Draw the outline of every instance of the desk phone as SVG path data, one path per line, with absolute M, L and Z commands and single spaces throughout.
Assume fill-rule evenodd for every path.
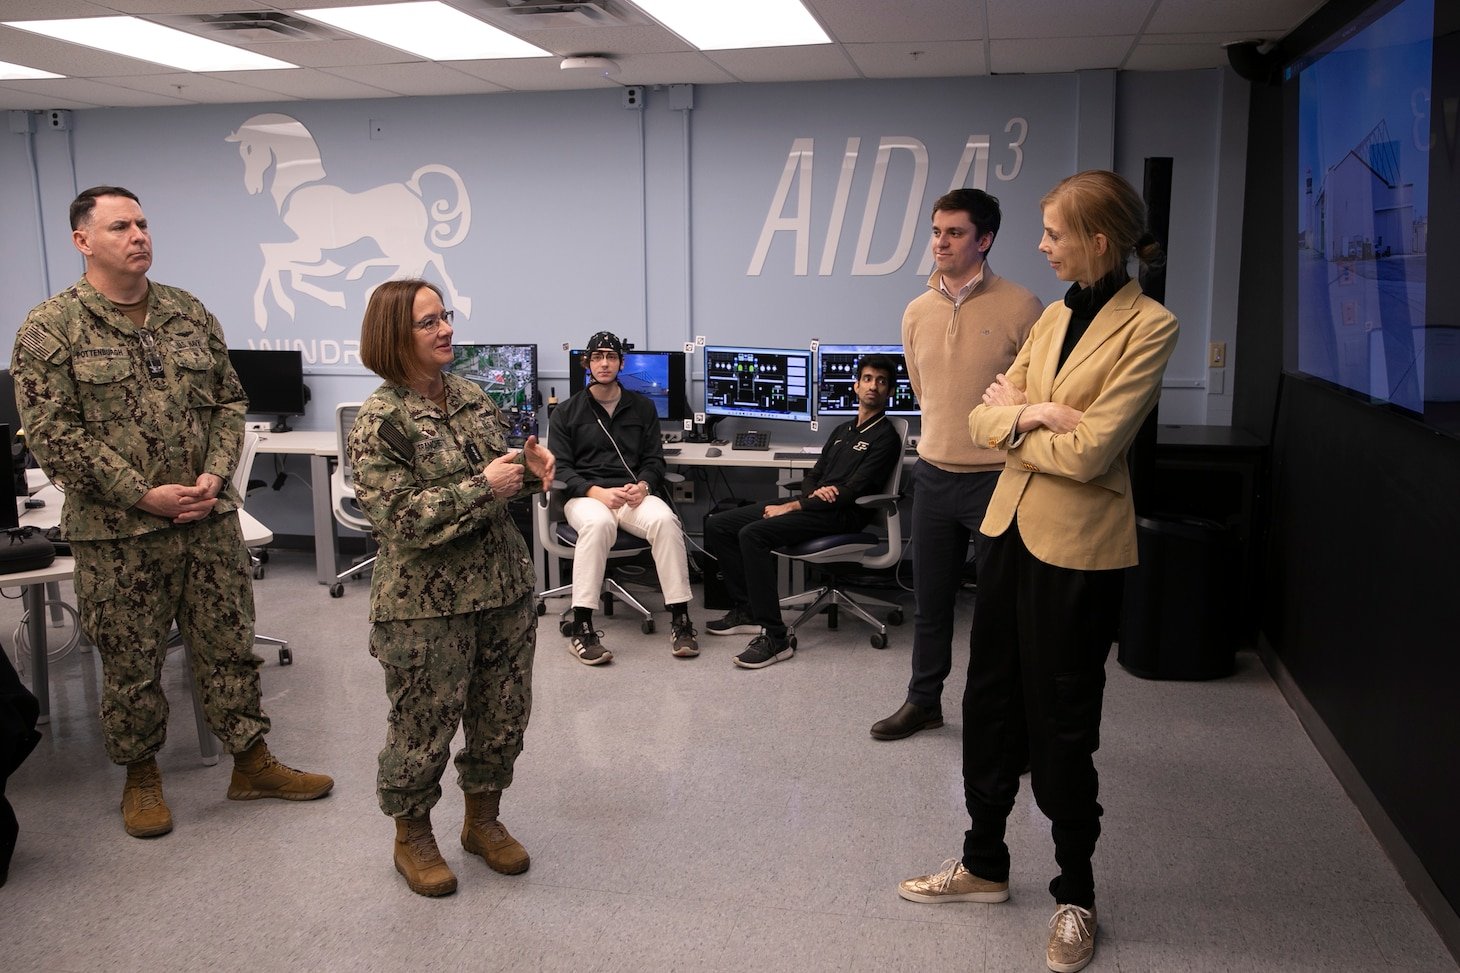
M 769 446 L 769 433 L 752 429 L 735 433 L 732 445 L 732 449 L 743 450 L 767 450 Z

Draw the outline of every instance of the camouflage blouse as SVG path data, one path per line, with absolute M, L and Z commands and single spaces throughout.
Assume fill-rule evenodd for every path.
M 443 616 L 509 605 L 533 589 L 534 573 L 527 545 L 508 513 L 507 502 L 515 498 L 494 496 L 483 470 L 492 459 L 509 452 L 500 411 L 473 382 L 447 374 L 445 410 L 414 390 L 383 384 L 364 402 L 347 440 L 356 500 L 374 527 L 380 550 L 372 577 L 371 621 L 389 621 Z M 541 491 L 541 480 L 529 473 L 518 497 Z
M 152 486 L 193 483 L 206 471 L 225 481 L 214 513 L 236 510 L 238 498 L 229 481 L 242 449 L 246 398 L 229 360 L 224 335 L 216 319 L 193 295 L 179 289 L 150 282 L 145 328 L 140 328 L 84 279 L 33 309 L 17 334 L 11 367 L 28 445 L 48 475 L 68 492 L 61 525 L 70 540 L 101 540 L 135 536 L 172 526 L 167 519 L 143 512 L 134 506 Z

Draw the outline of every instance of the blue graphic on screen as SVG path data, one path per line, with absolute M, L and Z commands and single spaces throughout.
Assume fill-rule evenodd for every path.
M 687 402 L 685 352 L 631 350 L 625 353 L 623 365 L 618 376 L 619 383 L 626 389 L 648 397 L 653 403 L 660 420 L 680 421 L 690 417 Z M 569 353 L 569 393 L 574 394 L 584 389 L 589 381 L 589 371 L 582 363 L 583 349 L 572 349 Z
M 705 411 L 707 415 L 806 421 L 811 418 L 811 352 L 806 350 L 721 346 L 705 346 Z
M 888 414 L 908 416 L 919 415 L 919 408 L 912 389 L 901 345 L 843 345 L 819 344 L 817 355 L 818 415 L 855 415 L 859 409 L 855 392 L 858 364 L 863 357 L 873 354 L 884 355 L 892 360 L 897 369 L 893 388 L 887 410 Z
M 1406 0 L 1298 67 L 1298 369 L 1367 397 L 1419 413 L 1425 408 L 1426 266 L 1429 202 L 1429 159 L 1433 0 Z

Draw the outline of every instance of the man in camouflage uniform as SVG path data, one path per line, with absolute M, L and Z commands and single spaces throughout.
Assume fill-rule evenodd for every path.
M 229 481 L 241 451 L 246 403 L 216 320 L 191 293 L 147 281 L 153 246 L 137 196 L 120 187 L 97 187 L 81 193 L 70 207 L 73 243 L 85 258 L 86 273 L 76 284 L 33 309 L 18 334 L 11 364 L 28 444 L 50 477 L 67 492 L 61 521 L 76 561 L 75 585 L 84 627 L 103 660 L 102 729 L 108 756 L 128 768 L 121 811 L 127 833 L 146 838 L 170 832 L 173 820 L 163 797 L 155 756 L 165 740 L 168 705 L 160 684 L 169 631 L 174 620 L 188 650 L 210 728 L 235 758 L 228 798 L 310 800 L 329 793 L 332 778 L 286 768 L 271 755 L 263 739 L 271 726 L 260 705 L 259 658 L 253 654 L 254 609 L 249 564 L 236 513 L 240 501 Z
M 512 499 L 539 491 L 553 478 L 554 456 L 531 436 L 520 452 L 508 448 L 501 412 L 474 383 L 440 371 L 434 355 L 449 363 L 452 329 L 435 286 L 412 278 L 385 282 L 374 291 L 362 325 L 361 360 L 386 381 L 361 406 L 346 443 L 357 500 L 373 525 L 380 548 L 372 576 L 370 652 L 382 665 L 390 708 L 385 746 L 379 756 L 377 787 L 380 809 L 396 821 L 394 863 L 412 890 L 427 897 L 451 894 L 458 882 L 437 847 L 429 815 L 443 793 L 440 784 L 458 725 L 464 729 L 464 744 L 454 759 L 467 808 L 460 843 L 500 874 L 519 874 L 529 869 L 530 855 L 498 819 L 502 793 L 510 786 L 530 713 L 537 616 L 533 596 L 534 573 L 529 552 L 507 509 Z

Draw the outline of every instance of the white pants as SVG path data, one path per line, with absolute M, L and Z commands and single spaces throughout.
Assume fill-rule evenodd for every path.
M 613 511 L 596 499 L 581 497 L 568 500 L 564 506 L 564 518 L 579 533 L 573 563 L 573 586 L 572 603 L 574 608 L 594 608 L 598 606 L 608 555 L 620 529 L 649 541 L 665 604 L 688 603 L 691 599 L 686 552 L 681 523 L 672 509 L 657 496 L 649 496 L 636 507 L 624 505 Z

